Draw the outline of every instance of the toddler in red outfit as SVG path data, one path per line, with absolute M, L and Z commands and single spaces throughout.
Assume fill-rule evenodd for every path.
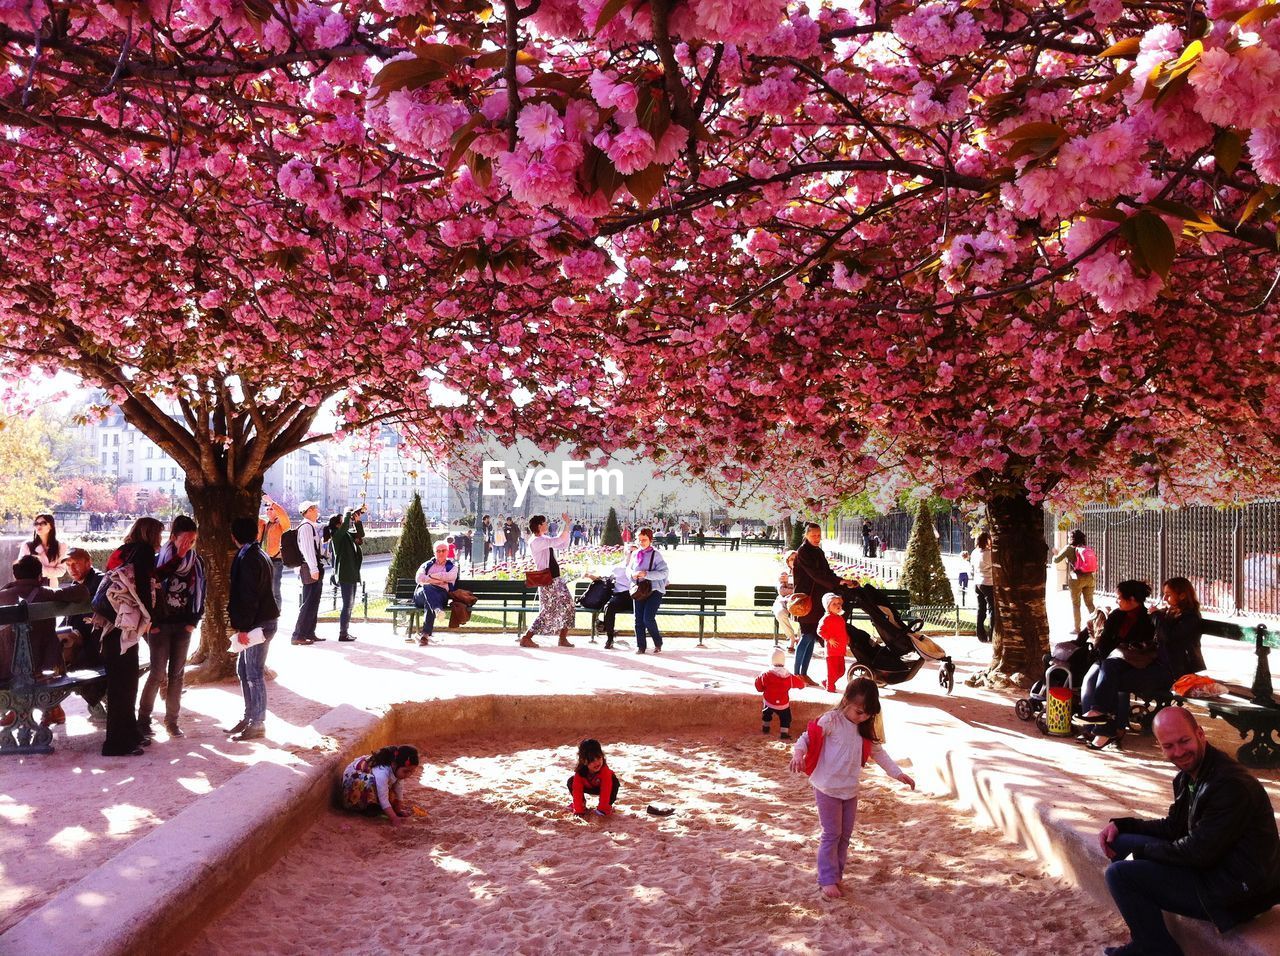
M 843 615 L 843 599 L 835 593 L 826 593 L 821 600 L 826 612 L 819 625 L 819 636 L 825 641 L 828 676 L 823 686 L 827 691 L 836 692 L 836 684 L 843 675 L 845 668 L 845 657 L 848 645 L 848 634 Z
M 763 693 L 762 720 L 762 734 L 770 733 L 773 714 L 778 716 L 781 740 L 791 740 L 789 730 L 792 719 L 789 697 L 791 689 L 803 689 L 806 685 L 804 679 L 789 672 L 785 667 L 786 655 L 780 647 L 772 652 L 772 668 L 756 678 L 755 688 Z
M 598 795 L 599 801 L 595 814 L 599 816 L 610 815 L 620 788 L 620 781 L 607 765 L 600 742 L 594 739 L 586 739 L 579 744 L 578 763 L 575 773 L 567 782 L 572 796 L 572 811 L 579 816 L 586 816 L 588 812 L 585 799 L 587 794 Z

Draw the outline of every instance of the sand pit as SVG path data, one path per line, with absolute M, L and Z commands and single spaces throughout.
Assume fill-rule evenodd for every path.
M 400 827 L 331 810 L 321 815 L 300 842 L 183 951 L 192 954 L 384 952 L 627 952 L 1008 954 L 1013 952 L 1094 953 L 1127 937 L 1122 922 L 1074 887 L 1043 874 L 1035 862 L 971 823 L 947 799 L 908 791 L 871 766 L 864 781 L 845 900 L 826 902 L 817 895 L 814 862 L 817 822 L 807 781 L 785 771 L 789 747 L 757 733 L 720 735 L 693 727 L 683 736 L 633 734 L 627 742 L 603 741 L 610 764 L 624 781 L 617 815 L 581 820 L 569 814 L 565 781 L 573 769 L 575 748 L 561 740 L 460 739 L 422 747 L 425 761 L 408 794 L 431 815 Z M 644 812 L 654 800 L 676 806 L 676 815 L 661 820 Z

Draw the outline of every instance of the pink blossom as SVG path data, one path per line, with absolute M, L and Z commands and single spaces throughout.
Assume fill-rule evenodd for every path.
M 563 128 L 561 118 L 555 108 L 549 103 L 544 102 L 526 105 L 521 109 L 517 121 L 517 131 L 528 147 L 535 150 L 543 149 L 559 141 Z
M 654 162 L 655 146 L 652 135 L 637 126 L 625 129 L 612 139 L 605 150 L 617 170 L 625 175 L 640 171 Z

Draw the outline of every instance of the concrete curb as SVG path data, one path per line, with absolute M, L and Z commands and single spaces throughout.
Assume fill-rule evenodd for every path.
M 293 845 L 330 802 L 343 767 L 355 756 L 396 740 L 433 741 L 503 728 L 514 734 L 550 733 L 575 741 L 585 726 L 593 733 L 687 731 L 698 727 L 750 727 L 759 715 L 759 695 L 692 690 L 655 696 L 623 692 L 529 697 L 495 695 L 440 699 L 395 705 L 382 717 L 343 704 L 315 723 L 315 730 L 337 741 L 336 748 L 306 765 L 257 764 L 201 799 L 0 935 L 0 952 L 8 956 L 44 956 L 53 949 L 119 954 L 178 951 Z M 1102 877 L 1105 861 L 1095 844 L 1099 818 L 1131 812 L 1062 769 L 1011 749 L 999 735 L 937 710 L 886 702 L 890 711 L 890 751 L 910 752 L 912 771 L 919 782 L 947 794 L 989 826 L 1032 852 L 1049 870 L 1077 884 L 1109 909 L 1112 905 Z M 1234 956 L 1280 956 L 1280 912 L 1273 911 L 1223 937 L 1206 923 L 1177 919 L 1173 930 L 1188 953 Z M 835 702 L 793 701 L 794 734 Z
M 285 853 L 332 800 L 342 771 L 350 759 L 396 740 L 437 740 L 482 732 L 491 726 L 511 728 L 514 733 L 560 732 L 573 739 L 584 724 L 599 733 L 643 728 L 648 731 L 720 725 L 750 726 L 759 716 L 759 696 L 679 691 L 661 698 L 627 693 L 528 697 L 486 696 L 441 699 L 397 705 L 382 717 L 347 705 L 336 707 L 313 725 L 316 731 L 337 741 L 337 747 L 309 764 L 261 763 L 250 767 L 132 845 L 0 935 L 0 952 L 7 956 L 45 956 L 54 949 L 117 956 L 149 952 L 177 952 Z M 798 726 L 829 708 L 820 703 L 795 701 L 792 709 Z
M 1114 796 L 1093 791 L 1086 780 L 1007 749 L 997 734 L 985 732 L 938 710 L 928 716 L 930 725 L 951 724 L 946 735 L 913 736 L 910 746 L 918 778 L 930 779 L 984 824 L 1000 830 L 1007 839 L 1026 848 L 1051 872 L 1070 881 L 1096 898 L 1100 907 L 1115 907 L 1103 878 L 1107 862 L 1096 842 L 1101 820 L 1124 815 L 1152 816 L 1151 811 L 1116 804 Z M 1210 923 L 1173 916 L 1170 930 L 1187 953 L 1227 956 L 1280 956 L 1280 909 L 1274 909 L 1226 934 L 1220 934 Z M 970 746 L 958 751 L 953 743 L 967 737 Z
M 341 747 L 308 765 L 256 764 L 201 799 L 36 910 L 0 936 L 0 951 L 7 956 L 44 956 L 53 950 L 121 954 L 177 950 L 172 941 L 186 939 L 233 899 L 308 827 L 315 811 L 331 799 L 334 774 L 340 772 L 346 755 L 374 745 L 383 722 L 375 715 L 344 705 L 334 709 L 314 725 L 317 732 L 337 738 Z

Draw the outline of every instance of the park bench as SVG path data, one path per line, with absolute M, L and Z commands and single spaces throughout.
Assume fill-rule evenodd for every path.
M 415 605 L 413 600 L 416 584 L 414 578 L 397 578 L 393 592 L 387 593 L 388 601 L 387 609 L 391 616 L 394 633 L 399 623 L 400 615 L 406 615 L 408 619 L 407 634 L 412 635 L 418 630 L 418 623 L 423 611 Z
M 773 549 L 777 550 L 782 548 L 784 542 L 779 538 L 766 538 L 749 537 L 741 539 L 743 544 L 749 548 L 756 547 Z
M 508 615 L 515 615 L 518 629 L 524 630 L 528 610 L 538 610 L 537 588 L 528 588 L 522 580 L 460 580 L 456 584 L 456 588 L 470 591 L 478 600 L 471 610 L 473 614 L 487 612 L 502 614 L 504 632 L 508 625 Z M 400 614 L 408 616 L 408 639 L 412 639 L 418 628 L 423 611 L 414 604 L 413 597 L 416 586 L 415 580 L 410 578 L 397 579 L 393 603 L 388 605 L 388 610 L 392 615 L 394 632 Z
M 738 550 L 742 539 L 733 537 L 717 536 L 707 536 L 705 535 L 694 539 L 696 545 L 699 549 L 722 547 L 727 550 L 734 551 Z
M 698 617 L 699 633 L 698 647 L 705 647 L 705 621 L 710 618 L 713 623 L 713 630 L 718 631 L 718 619 L 726 615 L 727 595 L 727 585 L 679 584 L 670 584 L 664 594 L 657 616 L 694 616 Z M 575 605 L 579 601 L 588 586 L 588 582 L 579 582 L 575 587 Z M 587 609 L 592 616 L 591 633 L 595 634 L 597 619 L 604 611 L 592 609 Z M 618 614 L 633 612 L 629 609 L 623 609 Z
M 15 639 L 11 678 L 0 682 L 0 716 L 13 711 L 14 719 L 6 726 L 0 727 L 0 756 L 53 753 L 53 728 L 36 721 L 32 712 L 39 712 L 43 717 L 73 692 L 91 685 L 105 683 L 105 669 L 78 670 L 62 676 L 42 678 L 35 674 L 29 622 L 52 619 L 70 614 L 74 615 L 92 613 L 91 606 L 50 602 L 30 604 L 20 600 L 16 605 L 0 606 L 0 623 L 13 626 Z
M 1270 647 L 1276 643 L 1265 624 L 1258 624 L 1248 634 L 1239 624 L 1204 618 L 1200 635 L 1238 641 L 1254 640 L 1256 661 L 1254 680 L 1250 688 L 1228 684 L 1228 695 L 1217 698 L 1188 698 L 1169 693 L 1148 697 L 1133 695 L 1129 711 L 1130 724 L 1149 732 L 1154 715 L 1166 706 L 1175 705 L 1206 711 L 1211 718 L 1220 718 L 1237 730 L 1244 742 L 1237 752 L 1238 759 L 1247 766 L 1265 768 L 1280 767 L 1280 704 L 1275 700 L 1268 660 Z

